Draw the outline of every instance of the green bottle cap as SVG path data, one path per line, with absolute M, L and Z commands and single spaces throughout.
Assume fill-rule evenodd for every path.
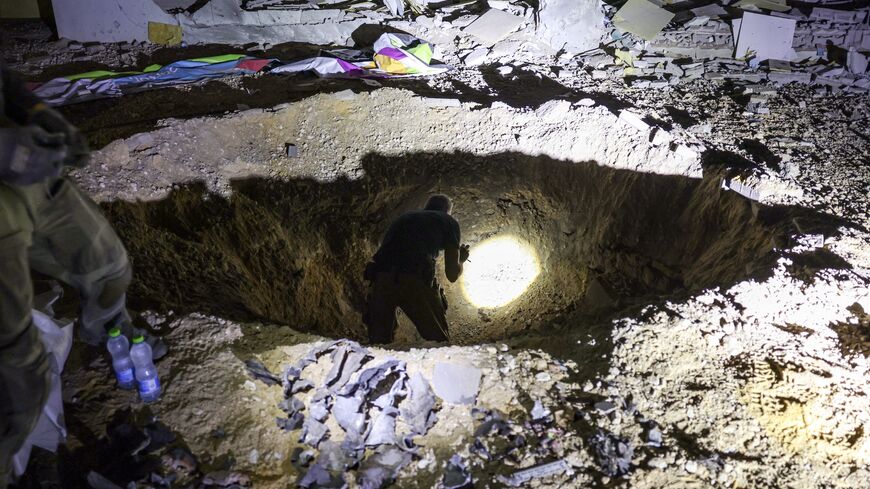
M 108 331 L 109 336 L 113 338 L 121 335 L 121 329 L 117 327 L 113 327 Z
M 144 342 L 144 336 L 142 335 L 137 335 L 139 336 L 135 336 L 132 341 L 134 345 L 135 344 L 138 344 Z

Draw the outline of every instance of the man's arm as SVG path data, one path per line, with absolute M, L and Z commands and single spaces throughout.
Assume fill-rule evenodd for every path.
M 459 248 L 446 248 L 444 253 L 445 267 L 445 273 L 448 280 L 452 283 L 456 281 L 462 273 L 463 269 L 462 263 L 459 259 Z
M 469 253 L 468 245 L 462 245 L 458 248 L 449 247 L 445 249 L 445 273 L 448 280 L 452 283 L 456 281 L 463 272 L 463 263 L 468 259 Z

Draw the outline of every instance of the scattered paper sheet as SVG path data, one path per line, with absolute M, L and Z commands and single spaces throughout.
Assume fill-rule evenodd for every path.
M 735 58 L 740 59 L 748 58 L 754 55 L 758 62 L 770 59 L 791 60 L 796 56 L 792 47 L 796 22 L 792 19 L 782 18 L 746 12 L 740 23 L 734 22 L 734 28 L 737 33 L 737 42 L 735 54 Z
M 673 18 L 675 14 L 661 8 L 646 0 L 630 0 L 617 11 L 613 18 L 613 21 L 617 28 L 634 34 L 644 39 L 649 41 L 655 38 L 661 31 Z

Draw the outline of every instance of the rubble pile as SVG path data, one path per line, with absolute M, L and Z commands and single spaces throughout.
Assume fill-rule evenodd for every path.
M 769 82 L 781 85 L 794 82 L 813 85 L 828 93 L 870 91 L 867 57 L 870 41 L 869 7 L 845 10 L 821 6 L 790 6 L 784 2 L 758 0 L 754 2 L 676 2 L 662 7 L 649 0 L 631 0 L 619 8 L 593 0 L 574 1 L 548 0 L 533 6 L 522 1 L 491 0 L 485 6 L 472 2 L 430 3 L 416 0 L 354 1 L 312 3 L 293 0 L 213 0 L 206 2 L 170 2 L 161 9 L 157 5 L 120 7 L 120 14 L 135 17 L 128 9 L 144 8 L 150 30 L 113 27 L 89 33 L 80 31 L 81 24 L 59 25 L 61 40 L 57 48 L 75 52 L 61 56 L 50 52 L 31 58 L 28 64 L 45 66 L 68 60 L 105 62 L 113 66 L 133 66 L 142 41 L 170 45 L 190 45 L 204 43 L 236 44 L 254 53 L 287 41 L 306 42 L 324 45 L 360 45 L 361 31 L 375 27 L 404 30 L 437 46 L 433 57 L 470 68 L 499 63 L 508 75 L 509 65 L 524 61 L 546 66 L 556 63 L 564 69 L 579 61 L 594 79 L 623 79 L 630 86 L 654 89 L 693 81 L 698 78 L 754 83 Z M 91 41 L 123 41 L 113 56 L 101 54 L 103 50 L 116 51 L 113 47 L 86 44 Z M 177 30 L 168 34 L 154 25 Z
M 451 355 L 432 350 L 429 354 L 437 359 L 431 374 L 408 370 L 411 360 L 403 361 L 362 347 L 349 339 L 318 343 L 280 376 L 284 399 L 278 406 L 286 415 L 277 418 L 278 429 L 297 435 L 300 445 L 293 448 L 289 460 L 299 471 L 298 485 L 307 488 L 343 487 L 354 483 L 362 487 L 387 487 L 390 483 L 414 480 L 423 488 L 427 477 L 435 477 L 440 488 L 462 488 L 475 481 L 498 481 L 512 488 L 538 478 L 554 484 L 590 482 L 590 475 L 576 472 L 590 462 L 598 474 L 604 478 L 626 476 L 645 460 L 656 460 L 670 453 L 688 460 L 692 458 L 662 432 L 658 423 L 642 414 L 635 404 L 608 388 L 608 383 L 587 381 L 582 387 L 565 376 L 578 368 L 572 361 L 564 363 L 541 351 L 525 350 L 512 355 L 506 345 L 473 348 L 486 359 L 447 360 Z M 505 404 L 482 392 L 482 385 L 503 382 L 506 376 L 525 379 L 519 386 L 509 381 L 505 395 L 518 388 L 528 393 Z M 248 375 L 269 385 L 276 385 L 279 379 L 257 360 L 247 360 Z M 447 441 L 453 455 L 437 463 Z M 454 430 L 466 421 L 471 423 L 471 431 Z M 454 426 L 445 434 L 443 425 Z M 417 358 L 414 370 L 422 364 Z
M 847 11 L 818 7 L 804 9 L 784 7 L 787 12 L 783 12 L 770 2 L 741 2 L 740 9 L 717 3 L 693 8 L 694 2 L 681 9 L 683 2 L 668 6 L 669 11 L 646 2 L 644 7 L 664 15 L 665 25 L 652 25 L 639 19 L 630 22 L 622 21 L 621 13 L 629 8 L 630 2 L 618 10 L 608 7 L 615 28 L 612 32 L 610 59 L 602 55 L 586 58 L 594 78 L 624 77 L 627 83 L 641 87 L 656 88 L 690 81 L 699 78 L 755 83 L 769 81 L 776 84 L 800 83 L 818 85 L 822 91 L 867 93 L 870 89 L 870 76 L 867 72 L 866 52 L 870 47 L 870 27 L 867 23 L 868 7 Z M 651 36 L 650 27 L 662 29 Z M 769 14 L 762 14 L 759 7 L 769 10 Z
M 414 487 L 460 488 L 476 482 L 495 481 L 512 488 L 532 482 L 554 487 L 615 479 L 654 484 L 663 480 L 663 470 L 676 464 L 684 473 L 720 483 L 740 483 L 753 460 L 742 461 L 727 450 L 703 449 L 688 443 L 681 424 L 662 424 L 647 413 L 653 408 L 663 418 L 671 417 L 625 381 L 617 366 L 600 376 L 589 377 L 582 385 L 576 381 L 586 374 L 573 361 L 563 362 L 539 350 L 512 351 L 505 345 L 476 346 L 464 360 L 452 360 L 446 350 L 429 350 L 423 357 L 411 356 L 401 360 L 346 340 L 317 343 L 281 375 L 284 399 L 278 406 L 288 417 L 278 417 L 278 428 L 297 436 L 300 444 L 291 450 L 290 461 L 299 472 L 297 484 L 306 488 L 345 487 L 386 487 L 393 483 L 403 486 L 414 480 Z M 250 376 L 274 386 L 280 377 L 270 374 L 258 360 L 246 361 Z M 505 383 L 504 392 L 494 395 L 483 391 L 484 386 Z M 435 361 L 432 371 L 413 371 Z M 595 340 L 577 340 L 578 345 L 595 345 Z M 503 403 L 502 393 L 513 399 Z M 454 395 L 466 389 L 469 396 Z

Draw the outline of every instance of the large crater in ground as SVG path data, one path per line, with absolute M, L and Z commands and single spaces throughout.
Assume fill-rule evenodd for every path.
M 512 153 L 482 156 L 458 153 L 419 153 L 400 156 L 367 155 L 363 162 L 364 178 L 323 183 L 312 180 L 281 181 L 256 179 L 234 181 L 231 198 L 208 193 L 203 184 L 180 187 L 160 202 L 111 202 L 104 207 L 129 250 L 136 274 L 130 300 L 133 308 L 207 313 L 238 320 L 262 320 L 333 337 L 366 338 L 360 315 L 367 290 L 361 274 L 392 218 L 421 205 L 432 191 L 452 195 L 465 242 L 474 244 L 492 236 L 511 235 L 528 242 L 537 252 L 542 272 L 523 295 L 503 307 L 480 309 L 469 302 L 458 284 L 446 284 L 453 341 L 467 343 L 503 338 L 548 324 L 562 324 L 707 287 L 727 284 L 769 269 L 773 248 L 786 231 L 787 213 L 755 205 L 736 194 L 719 189 L 718 178 L 694 179 L 610 169 L 591 162 L 576 163 Z

